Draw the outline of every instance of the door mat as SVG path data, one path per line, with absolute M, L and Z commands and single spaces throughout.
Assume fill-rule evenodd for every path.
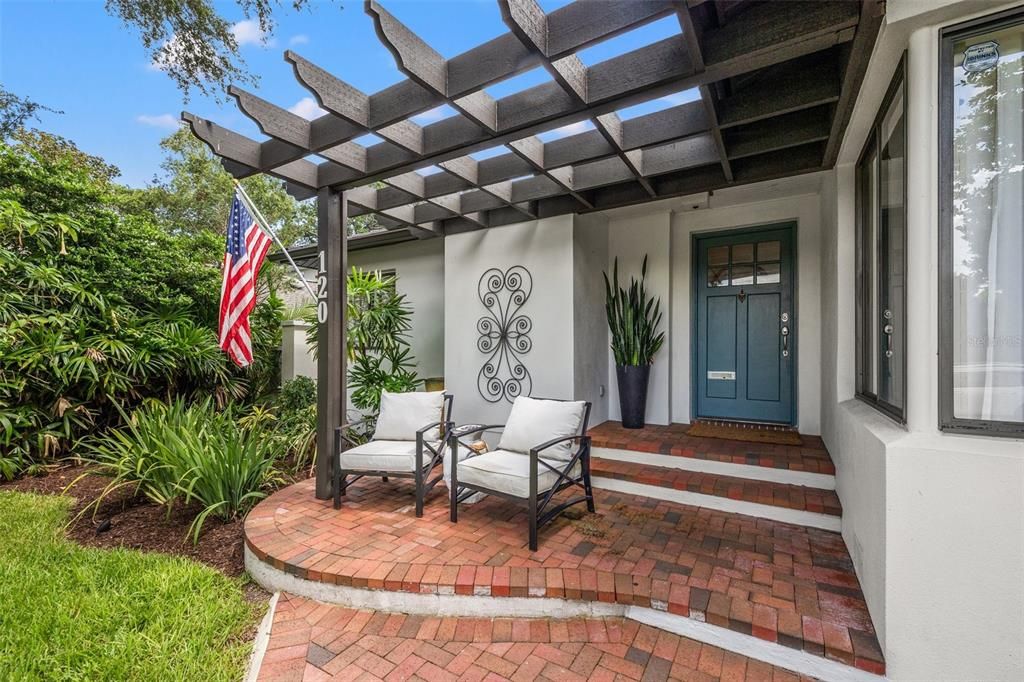
M 687 436 L 715 438 L 760 443 L 797 446 L 802 446 L 802 440 L 798 432 L 789 428 L 760 424 L 725 422 L 695 421 L 687 431 Z

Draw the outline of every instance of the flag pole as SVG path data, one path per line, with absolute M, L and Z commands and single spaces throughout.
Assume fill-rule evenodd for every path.
M 254 204 L 239 181 L 233 177 L 233 182 L 243 201 L 254 215 L 264 231 L 269 233 L 281 250 L 312 298 L 316 301 L 317 297 L 309 283 L 296 264 L 287 249 Z

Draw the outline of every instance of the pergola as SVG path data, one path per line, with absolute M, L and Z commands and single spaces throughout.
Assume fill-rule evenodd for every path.
M 376 1 L 365 0 L 380 40 L 392 53 L 406 80 L 368 95 L 290 50 L 284 53 L 298 80 L 327 113 L 311 121 L 234 86 L 228 91 L 268 139 L 254 140 L 186 112 L 181 116 L 237 179 L 263 172 L 283 180 L 294 197 L 318 200 L 319 410 L 317 496 L 328 497 L 334 428 L 343 422 L 345 401 L 344 312 L 347 216 L 373 213 L 383 227 L 406 238 L 430 238 L 563 214 L 596 211 L 830 168 L 834 163 L 884 12 L 884 0 L 579 0 L 546 14 L 535 0 L 497 0 L 508 32 L 447 60 Z M 680 33 L 589 66 L 579 54 L 580 50 L 670 15 L 678 20 Z M 496 99 L 484 88 L 540 66 L 551 75 L 548 82 Z M 630 118 L 619 116 L 621 110 L 692 88 L 700 89 L 694 100 Z M 412 117 L 445 104 L 457 113 L 428 125 L 419 125 Z M 585 131 L 544 142 L 537 134 L 588 121 Z M 354 140 L 372 132 L 381 141 L 365 147 Z M 482 161 L 471 155 L 488 150 Z

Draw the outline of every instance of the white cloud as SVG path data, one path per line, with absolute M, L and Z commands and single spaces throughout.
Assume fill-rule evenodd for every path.
M 304 45 L 309 43 L 310 39 L 308 35 L 302 34 L 298 34 L 289 38 L 289 45 L 291 46 Z
M 327 112 L 319 106 L 314 98 L 308 97 L 304 97 L 287 110 L 308 120 L 312 120 L 321 116 Z
M 136 117 L 136 122 L 147 126 L 170 130 L 175 130 L 182 124 L 176 117 L 169 113 L 155 115 L 148 115 L 144 114 Z
M 239 46 L 250 45 L 258 45 L 266 47 L 272 46 L 276 43 L 273 38 L 269 37 L 267 33 L 260 28 L 258 21 L 251 19 L 247 19 L 235 23 L 231 28 L 231 32 Z

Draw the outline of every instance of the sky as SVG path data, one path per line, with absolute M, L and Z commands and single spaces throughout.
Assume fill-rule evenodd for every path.
M 103 0 L 0 0 L 0 81 L 6 89 L 64 113 L 42 113 L 35 127 L 66 137 L 88 153 L 99 155 L 122 170 L 121 182 L 141 188 L 159 174 L 163 154 L 158 142 L 176 129 L 183 108 L 255 139 L 265 139 L 253 122 L 240 112 L 232 98 L 205 97 L 193 90 L 189 102 L 169 78 L 151 63 L 136 33 L 105 12 Z M 288 48 L 369 94 L 403 79 L 390 52 L 380 43 L 361 0 L 313 1 L 305 10 L 293 11 L 290 0 L 282 0 L 274 15 L 276 24 L 271 35 L 261 35 L 256 21 L 248 20 L 235 2 L 222 2 L 215 6 L 231 22 L 248 70 L 260 79 L 257 85 L 244 88 L 310 119 L 321 113 L 310 93 L 297 82 L 282 55 Z M 505 32 L 496 0 L 382 0 L 386 8 L 448 59 Z M 675 19 L 671 16 L 581 51 L 580 60 L 589 65 L 680 32 Z M 498 98 L 551 79 L 541 68 L 488 87 L 487 92 Z M 626 118 L 700 97 L 692 90 L 620 112 Z M 443 108 L 420 115 L 416 120 L 425 125 L 452 113 Z M 588 128 L 586 122 L 567 130 L 541 134 L 544 141 Z M 539 0 L 548 13 L 569 0 Z M 375 140 L 368 138 L 359 142 L 371 145 Z

